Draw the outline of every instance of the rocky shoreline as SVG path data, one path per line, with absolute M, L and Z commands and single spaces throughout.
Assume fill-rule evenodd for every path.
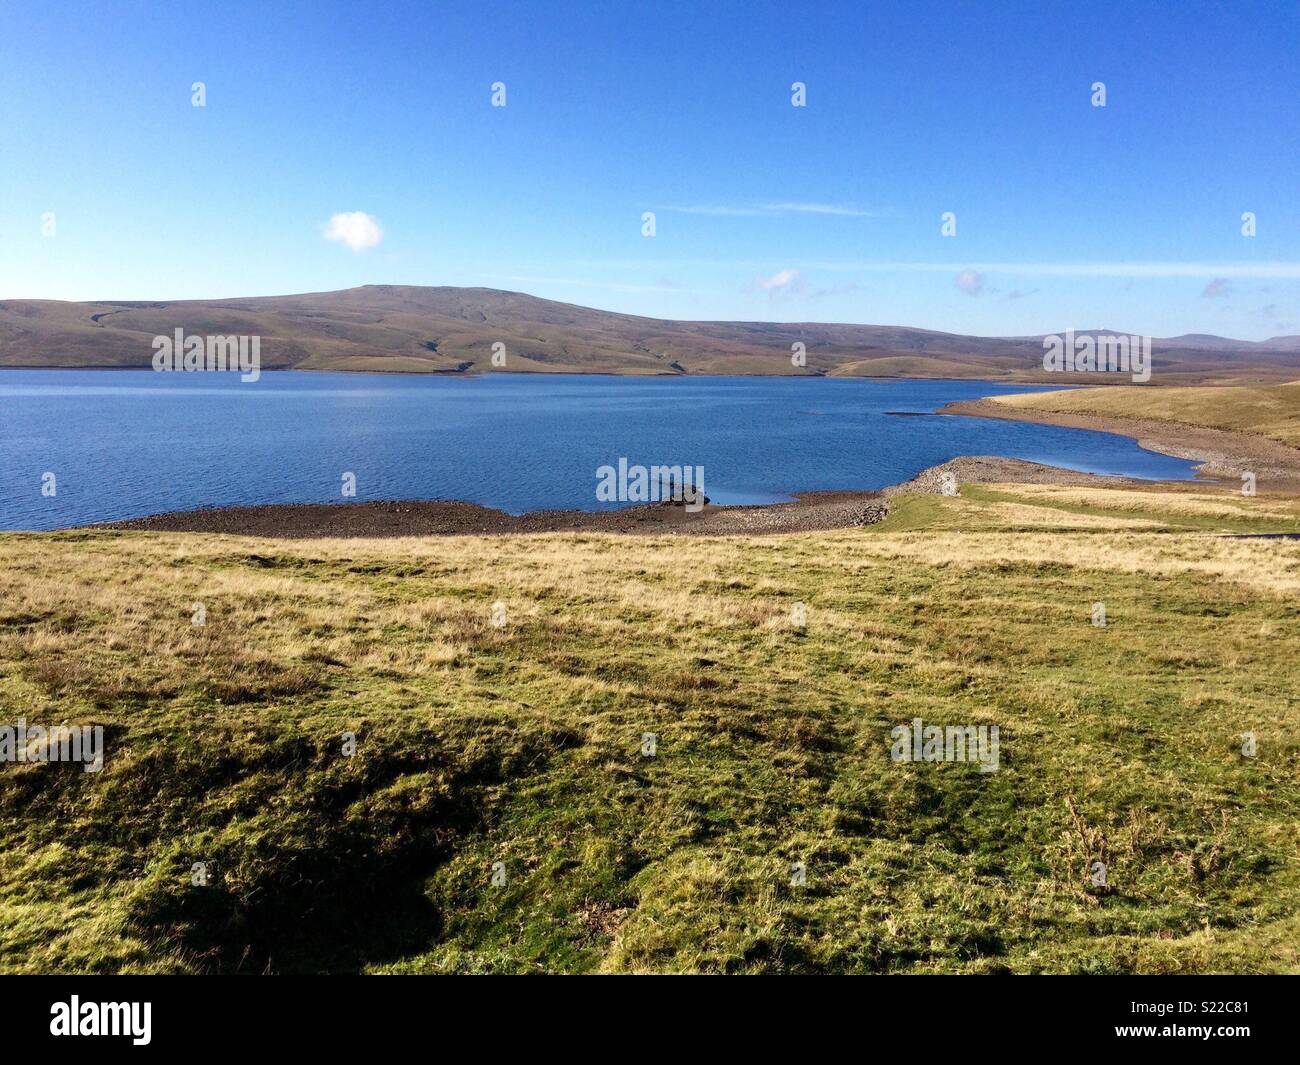
M 492 535 L 579 532 L 658 535 L 733 536 L 828 530 L 878 524 L 889 515 L 891 497 L 901 492 L 943 494 L 946 473 L 951 473 L 958 484 L 1000 482 L 1106 485 L 1150 483 L 1080 473 L 1025 461 L 987 456 L 961 457 L 924 471 L 908 482 L 871 492 L 815 492 L 798 495 L 793 502 L 756 506 L 706 506 L 696 512 L 669 502 L 602 512 L 548 511 L 515 515 L 470 503 L 450 501 L 386 501 L 328 504 L 295 504 L 216 508 L 171 513 L 88 526 L 97 529 L 199 533 L 280 538 L 355 538 L 456 535 Z

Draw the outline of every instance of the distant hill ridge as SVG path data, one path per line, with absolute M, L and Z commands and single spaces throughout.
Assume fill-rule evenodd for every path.
M 187 334 L 260 335 L 263 369 L 462 373 L 489 371 L 642 374 L 736 374 L 994 378 L 1061 383 L 1062 376 L 1042 373 L 1042 337 L 977 337 L 902 326 L 663 320 L 592 309 L 515 292 L 484 288 L 369 285 L 335 292 L 193 301 L 114 300 L 85 303 L 37 300 L 0 300 L 0 367 L 146 368 L 151 364 L 153 338 L 183 328 Z M 1214 379 L 1283 380 L 1300 376 L 1300 336 L 1278 337 L 1261 343 L 1192 333 L 1154 341 L 1155 362 L 1163 380 L 1187 382 Z M 794 365 L 790 353 L 795 342 L 806 346 L 806 366 Z M 505 367 L 493 366 L 494 344 L 504 344 Z

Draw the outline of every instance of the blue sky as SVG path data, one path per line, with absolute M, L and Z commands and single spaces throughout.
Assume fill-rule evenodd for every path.
M 1253 339 L 1300 332 L 1300 3 L 1286 2 L 962 3 L 546 3 L 70 3 L 6 0 L 0 52 L 0 298 L 181 299 L 317 291 L 370 283 L 492 286 L 652 317 L 893 323 L 998 336 L 1102 326 L 1159 336 L 1202 331 Z M 356 250 L 326 236 L 332 216 L 354 211 L 377 220 L 383 239 Z M 807 107 L 791 106 L 793 82 L 807 85 Z M 506 107 L 491 107 L 492 83 L 506 84 Z M 945 211 L 957 214 L 957 236 L 940 235 Z M 1091 106 L 1095 81 L 1106 83 L 1106 108 Z M 206 107 L 191 106 L 194 81 L 206 84 Z M 1257 215 L 1257 236 L 1240 234 L 1245 211 Z M 641 236 L 644 211 L 656 213 L 656 236 Z

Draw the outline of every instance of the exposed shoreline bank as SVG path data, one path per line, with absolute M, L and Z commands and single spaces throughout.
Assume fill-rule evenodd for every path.
M 1255 472 L 1260 490 L 1300 492 L 1300 451 L 1272 438 L 1241 432 L 1198 427 L 1177 422 L 1086 414 L 1059 413 L 999 403 L 990 398 L 954 401 L 940 408 L 938 413 L 1027 422 L 1103 432 L 1128 437 L 1145 449 L 1196 463 L 1197 476 L 1237 484 L 1243 471 Z
M 453 501 L 382 501 L 350 503 L 286 504 L 192 510 L 76 527 L 80 529 L 201 533 L 295 539 L 518 534 L 577 532 L 686 536 L 740 536 L 829 530 L 876 524 L 888 516 L 891 496 L 905 492 L 942 494 L 945 473 L 951 472 L 958 483 L 1027 483 L 1122 487 L 1149 486 L 1155 482 L 1085 473 L 1020 460 L 990 456 L 963 456 L 921 472 L 908 482 L 875 491 L 833 491 L 796 494 L 793 502 L 747 506 L 706 506 L 694 513 L 679 505 L 661 503 L 600 512 L 565 510 L 532 512 L 517 516 L 476 504 Z

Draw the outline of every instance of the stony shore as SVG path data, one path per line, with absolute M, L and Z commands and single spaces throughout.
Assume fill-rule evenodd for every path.
M 910 481 L 875 492 L 817 492 L 798 495 L 794 502 L 757 506 L 707 506 L 694 513 L 679 505 L 656 504 L 603 512 L 563 511 L 535 512 L 517 516 L 471 503 L 447 501 L 388 501 L 330 504 L 299 504 L 218 508 L 164 514 L 104 524 L 97 528 L 244 535 L 273 538 L 329 538 L 589 532 L 633 534 L 729 536 L 824 530 L 876 524 L 888 515 L 890 497 L 901 492 L 943 493 L 945 472 L 952 472 L 958 484 L 1000 482 L 1116 485 L 1144 483 L 1080 473 L 1013 459 L 978 456 L 959 458 L 926 470 Z

